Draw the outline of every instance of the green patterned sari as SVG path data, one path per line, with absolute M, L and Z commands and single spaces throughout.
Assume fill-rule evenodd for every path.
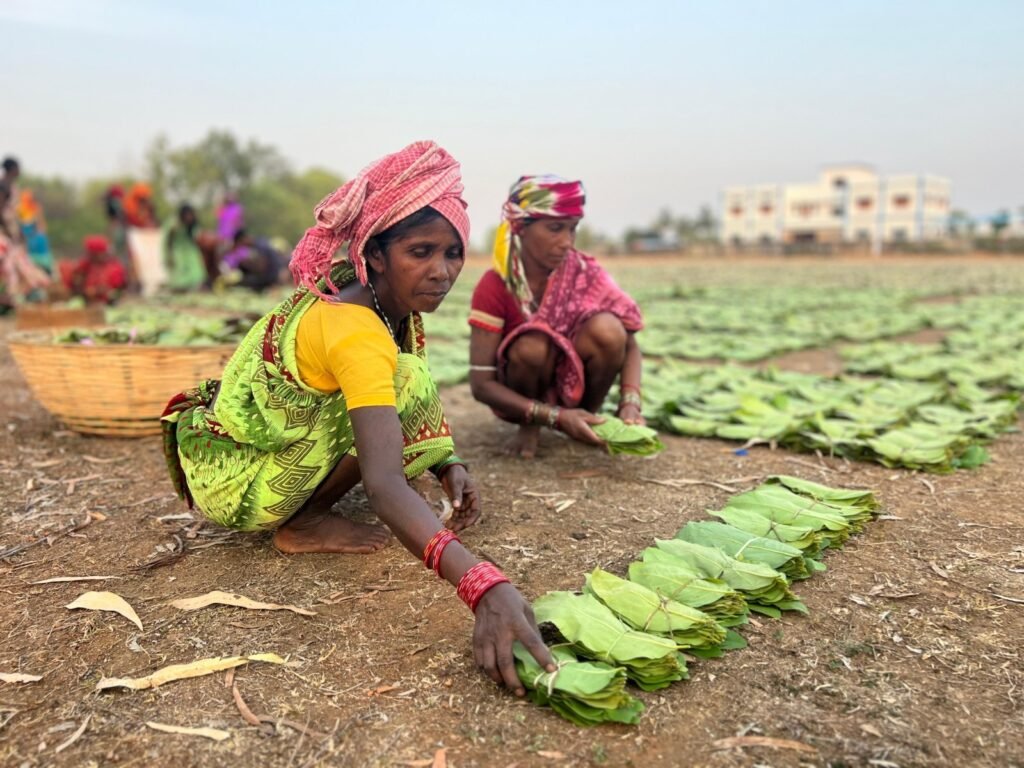
M 322 393 L 300 381 L 295 354 L 297 329 L 302 316 L 319 298 L 302 287 L 254 325 L 228 363 L 220 381 L 208 380 L 170 400 L 163 416 L 164 449 L 173 484 L 180 497 L 218 524 L 244 531 L 274 528 L 298 511 L 346 454 L 354 454 L 354 435 L 342 392 Z M 435 385 L 427 369 L 422 320 L 416 313 L 409 317 L 394 380 L 398 413 L 403 433 L 403 460 L 406 477 L 412 478 L 450 458 L 454 445 Z M 331 278 L 338 287 L 355 279 L 354 269 L 344 261 L 335 267 Z

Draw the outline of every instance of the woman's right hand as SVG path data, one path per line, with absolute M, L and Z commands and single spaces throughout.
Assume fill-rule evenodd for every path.
M 496 683 L 503 684 L 520 696 L 525 695 L 525 689 L 516 672 L 512 647 L 515 640 L 521 642 L 546 671 L 553 672 L 557 669 L 545 644 L 540 636 L 531 607 L 515 587 L 508 583 L 501 583 L 488 590 L 477 605 L 473 642 L 475 662 Z
M 564 409 L 559 413 L 558 421 L 560 429 L 571 438 L 583 443 L 602 447 L 605 443 L 591 430 L 591 425 L 600 424 L 606 420 L 602 417 L 597 416 L 583 409 L 575 408 L 573 409 Z

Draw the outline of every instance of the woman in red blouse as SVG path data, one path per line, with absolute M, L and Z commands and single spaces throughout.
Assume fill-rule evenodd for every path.
M 552 176 L 524 176 L 511 188 L 496 241 L 494 268 L 483 275 L 473 294 L 469 322 L 472 327 L 470 355 L 470 382 L 474 398 L 491 407 L 500 418 L 521 424 L 510 450 L 526 459 L 535 456 L 541 426 L 558 429 L 582 443 L 601 445 L 591 426 L 604 420 L 596 415 L 616 378 L 620 378 L 619 416 L 629 423 L 642 423 L 640 394 L 642 355 L 634 334 L 644 325 L 638 306 L 593 258 L 574 249 L 574 240 L 586 197 L 581 183 Z

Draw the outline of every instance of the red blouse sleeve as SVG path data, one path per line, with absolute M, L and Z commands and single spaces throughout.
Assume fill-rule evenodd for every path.
M 504 335 L 522 320 L 502 277 L 495 270 L 488 270 L 481 278 L 474 291 L 471 302 L 471 309 L 468 321 L 471 326 L 487 331 Z

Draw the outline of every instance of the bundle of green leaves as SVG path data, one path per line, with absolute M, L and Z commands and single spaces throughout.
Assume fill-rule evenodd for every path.
M 708 614 L 663 596 L 648 588 L 597 568 L 587 578 L 584 591 L 593 595 L 632 628 L 645 632 L 670 637 L 680 648 L 700 648 L 720 645 L 725 639 L 725 630 Z
M 704 578 L 701 573 L 664 551 L 656 548 L 648 548 L 643 551 L 641 561 L 629 565 L 629 579 L 650 589 L 664 597 L 701 610 L 724 627 L 731 627 L 746 623 L 748 608 L 742 594 L 732 589 L 724 580 Z
M 708 579 L 719 579 L 744 596 L 750 610 L 774 617 L 780 617 L 782 611 L 789 610 L 807 613 L 806 607 L 791 590 L 787 578 L 774 569 L 764 564 L 739 560 L 718 549 L 677 539 L 656 540 L 656 546 L 684 563 Z
M 558 669 L 552 674 L 541 668 L 526 648 L 517 642 L 513 647 L 517 672 L 527 691 L 531 701 L 542 706 L 549 706 L 564 718 L 580 726 L 591 726 L 606 722 L 637 724 L 644 709 L 643 703 L 625 691 L 626 673 L 624 668 L 595 661 L 581 661 L 567 646 L 556 646 L 549 649 Z
M 656 430 L 649 427 L 637 424 L 627 424 L 616 416 L 604 416 L 604 422 L 591 426 L 594 433 L 604 441 L 609 454 L 623 454 L 644 456 L 656 454 L 664 449 L 664 445 L 659 438 Z
M 813 571 L 819 570 L 810 558 L 805 558 L 801 550 L 783 542 L 754 535 L 724 523 L 705 521 L 693 521 L 686 524 L 675 536 L 681 540 L 719 549 L 737 560 L 764 564 L 782 573 L 790 582 L 808 578 Z
M 686 677 L 687 673 L 685 662 L 679 653 L 677 644 L 672 640 L 632 629 L 625 624 L 593 595 L 578 595 L 568 592 L 551 592 L 535 600 L 533 605 L 536 621 L 540 624 L 551 624 L 572 647 L 581 656 L 625 668 L 627 676 L 643 690 L 658 690 Z
M 801 497 L 804 501 L 791 500 L 792 503 L 803 504 L 812 507 L 819 503 L 826 505 L 828 510 L 837 512 L 849 522 L 853 533 L 859 533 L 867 523 L 877 515 L 880 504 L 871 490 L 837 489 L 811 481 L 787 475 L 770 476 L 758 491 L 780 486 Z
M 767 485 L 731 498 L 724 509 L 714 514 L 727 522 L 750 532 L 785 540 L 785 530 L 806 530 L 817 536 L 819 547 L 841 547 L 851 534 L 849 521 L 836 509 L 830 509 L 829 505 L 810 499 L 806 499 L 784 487 Z M 762 527 L 755 522 L 749 526 L 738 525 L 737 520 L 747 513 L 757 515 L 766 522 L 769 533 L 761 533 Z M 793 544 L 807 553 L 806 548 L 789 539 Z

